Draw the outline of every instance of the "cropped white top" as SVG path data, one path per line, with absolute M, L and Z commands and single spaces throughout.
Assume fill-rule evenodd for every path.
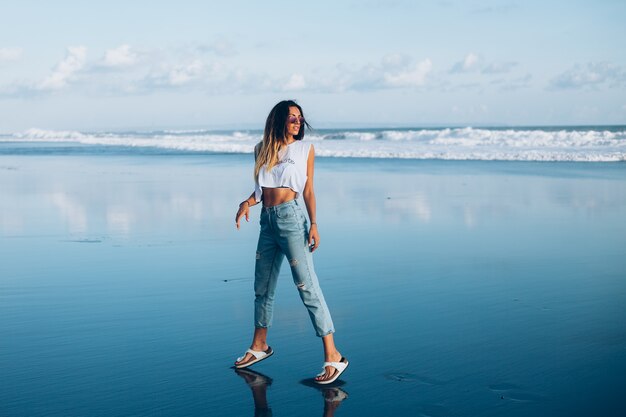
M 262 187 L 275 188 L 286 187 L 290 188 L 297 193 L 296 198 L 303 192 L 307 179 L 307 162 L 311 144 L 296 140 L 279 151 L 278 158 L 278 162 L 272 169 L 268 171 L 265 165 L 260 169 L 255 188 L 255 199 L 257 202 L 261 201 L 262 193 Z M 261 143 L 255 149 L 255 154 L 258 153 Z

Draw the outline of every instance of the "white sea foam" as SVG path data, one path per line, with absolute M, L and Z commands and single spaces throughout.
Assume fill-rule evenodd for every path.
M 315 143 L 317 155 L 328 157 L 429 159 L 464 160 L 576 161 L 626 161 L 626 128 L 596 129 L 491 129 L 466 127 L 468 128 L 376 130 L 340 130 L 316 131 L 307 135 L 307 139 Z M 30 129 L 23 132 L 0 137 L 0 142 L 63 143 L 119 147 L 156 148 L 193 152 L 252 153 L 255 143 L 261 140 L 261 133 L 240 131 L 220 133 L 202 130 L 116 133 L 109 132 L 87 133 L 72 131 L 54 131 L 38 129 Z

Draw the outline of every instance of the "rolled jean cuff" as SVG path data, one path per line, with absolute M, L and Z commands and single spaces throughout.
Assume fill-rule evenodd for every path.
M 322 334 L 317 334 L 318 337 L 324 337 L 331 334 L 335 333 L 335 329 L 332 329 Z

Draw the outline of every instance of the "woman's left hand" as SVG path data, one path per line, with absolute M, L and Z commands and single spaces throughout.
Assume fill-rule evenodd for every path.
M 249 212 L 250 206 L 247 200 L 240 204 L 236 215 L 236 228 L 240 230 L 240 221 L 243 216 L 245 216 L 246 221 L 249 222 Z
M 308 242 L 310 249 L 311 247 L 311 252 L 314 252 L 319 246 L 320 241 L 319 234 L 317 227 L 317 224 L 312 224 L 309 231 L 309 237 Z

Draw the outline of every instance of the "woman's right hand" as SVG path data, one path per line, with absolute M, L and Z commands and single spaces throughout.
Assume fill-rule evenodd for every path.
M 240 221 L 242 216 L 245 216 L 246 221 L 249 222 L 249 210 L 250 206 L 247 200 L 239 204 L 239 208 L 236 215 L 236 226 L 238 230 L 240 227 Z

